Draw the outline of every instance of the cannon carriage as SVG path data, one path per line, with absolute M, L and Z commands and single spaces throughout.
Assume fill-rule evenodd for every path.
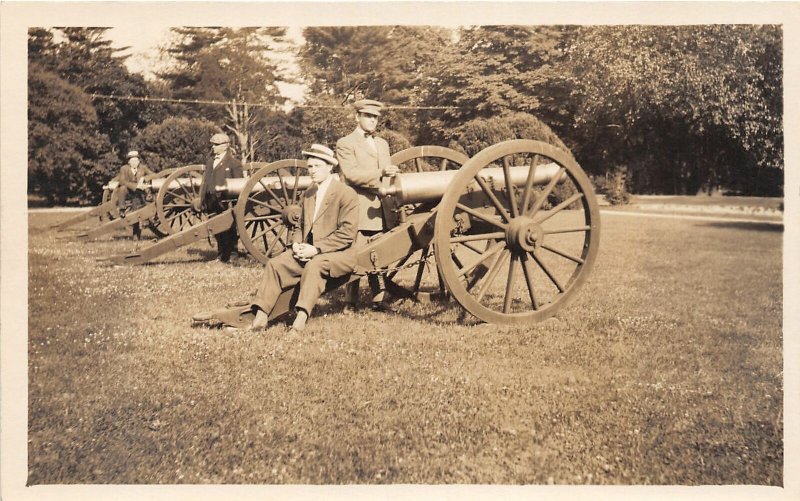
M 569 153 L 545 143 L 528 140 L 511 140 L 488 147 L 469 159 L 446 148 L 422 147 L 398 153 L 415 166 L 386 181 L 381 191 L 389 229 L 373 237 L 357 251 L 357 267 L 350 276 L 329 281 L 328 291 L 370 273 L 384 274 L 395 295 L 420 299 L 433 295 L 450 296 L 475 317 L 489 323 L 525 323 L 543 320 L 566 306 L 586 279 L 598 252 L 600 223 L 596 199 L 589 179 Z M 268 167 L 256 173 L 245 185 L 262 188 L 239 193 L 240 233 L 266 250 L 258 259 L 267 260 L 289 243 L 298 223 L 291 202 L 300 200 L 300 192 L 310 184 L 300 162 L 296 163 L 289 175 L 275 175 L 279 169 Z M 253 306 L 244 301 L 225 308 L 196 315 L 193 320 L 196 324 L 246 326 L 252 322 Z M 297 294 L 297 288 L 284 291 L 269 316 L 273 320 L 290 311 Z M 242 200 L 250 200 L 251 207 L 242 204 Z

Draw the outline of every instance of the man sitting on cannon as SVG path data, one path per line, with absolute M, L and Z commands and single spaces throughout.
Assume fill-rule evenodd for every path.
M 144 177 L 153 173 L 146 165 L 141 164 L 138 151 L 133 150 L 127 153 L 128 163 L 121 168 L 118 178 L 119 185 L 116 190 L 115 196 L 116 198 L 117 216 L 124 217 L 125 213 L 124 209 L 128 206 L 132 210 L 139 209 L 145 205 L 144 190 L 141 182 Z M 132 229 L 134 239 L 138 240 L 141 236 L 141 229 L 139 223 L 133 225 Z
M 282 292 L 300 285 L 295 308 L 297 313 L 291 329 L 296 332 L 303 331 L 314 306 L 324 290 L 329 279 L 344 277 L 354 270 L 356 263 L 354 243 L 358 229 L 359 201 L 354 190 L 341 182 L 332 173 L 338 162 L 332 150 L 320 144 L 313 144 L 308 151 L 303 151 L 312 184 L 303 195 L 300 231 L 296 233 L 295 243 L 288 249 L 268 262 L 261 282 L 252 305 L 255 315 L 251 329 L 261 329 L 267 325 L 268 317 Z
M 336 155 L 339 162 L 342 179 L 357 191 L 359 202 L 359 222 L 357 246 L 361 246 L 371 237 L 386 230 L 386 226 L 382 212 L 382 205 L 377 191 L 381 188 L 381 177 L 394 177 L 398 170 L 397 166 L 391 165 L 389 143 L 375 133 L 383 105 L 380 101 L 361 99 L 352 104 L 356 113 L 356 127 L 353 132 L 337 141 L 336 148 Z M 385 289 L 381 275 L 371 274 L 368 279 L 372 297 L 372 308 L 378 310 L 383 308 Z M 359 280 L 349 283 L 346 290 L 346 310 L 356 310 L 359 291 Z
M 216 133 L 210 139 L 212 151 L 214 156 L 206 163 L 200 190 L 200 208 L 205 212 L 211 214 L 219 214 L 227 209 L 222 202 L 217 190 L 224 187 L 227 178 L 243 178 L 242 164 L 233 154 L 229 147 L 230 140 L 226 133 Z M 217 243 L 218 254 L 217 259 L 223 263 L 227 263 L 236 247 L 238 239 L 235 224 L 228 230 L 214 235 Z

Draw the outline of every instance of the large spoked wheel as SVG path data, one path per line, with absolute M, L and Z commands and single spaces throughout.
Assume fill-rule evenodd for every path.
M 439 206 L 436 218 L 434 243 L 439 270 L 451 295 L 468 311 L 486 323 L 515 324 L 539 321 L 553 315 L 567 304 L 586 279 L 598 252 L 600 223 L 598 208 L 593 189 L 588 177 L 568 153 L 546 143 L 528 140 L 511 140 L 488 147 L 469 160 L 452 181 Z M 453 252 L 462 245 L 473 251 L 470 259 L 458 258 Z
M 287 159 L 270 163 L 252 173 L 239 196 L 234 211 L 239 237 L 248 252 L 260 262 L 265 264 L 290 245 L 293 230 L 300 227 L 300 219 L 302 211 L 302 197 L 304 192 L 310 185 L 310 178 L 307 174 L 306 160 Z
M 391 268 L 403 267 L 388 272 L 385 277 L 385 286 L 393 297 L 423 301 L 445 296 L 445 288 L 435 265 L 432 245 L 428 245 L 397 262 Z M 401 173 L 426 172 L 457 170 L 470 158 L 466 155 L 453 149 L 437 146 L 415 146 L 396 153 L 391 157 L 392 164 L 398 166 Z M 404 212 L 406 216 L 411 214 L 430 211 L 435 204 L 408 204 L 396 209 Z
M 156 205 L 160 231 L 173 234 L 189 227 L 194 226 L 208 219 L 207 215 L 200 210 L 199 199 L 204 167 L 201 163 L 182 167 L 177 169 L 168 176 L 160 188 L 156 198 Z

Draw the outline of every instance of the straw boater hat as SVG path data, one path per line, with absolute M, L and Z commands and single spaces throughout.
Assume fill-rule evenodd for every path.
M 132 150 L 127 153 L 127 157 L 128 159 L 133 158 L 138 158 L 139 156 L 139 155 L 138 151 L 134 150 Z
M 338 165 L 338 161 L 335 157 L 333 150 L 323 145 L 319 144 L 312 144 L 308 150 L 301 151 L 303 156 L 310 157 L 315 157 L 321 159 L 325 161 L 334 167 Z
M 230 142 L 230 139 L 226 134 L 222 133 L 216 133 L 211 137 L 210 142 L 213 144 L 226 144 Z
M 353 106 L 358 113 L 364 113 L 379 116 L 381 115 L 381 112 L 384 107 L 383 103 L 375 100 L 367 99 L 363 99 L 354 102 Z

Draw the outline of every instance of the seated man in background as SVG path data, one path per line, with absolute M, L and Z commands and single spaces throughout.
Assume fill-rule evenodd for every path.
M 332 173 L 338 162 L 332 150 L 320 144 L 315 144 L 301 154 L 307 159 L 307 165 L 312 184 L 303 194 L 301 228 L 302 242 L 294 243 L 291 248 L 269 261 L 253 302 L 256 315 L 252 325 L 253 330 L 267 326 L 268 317 L 281 293 L 299 284 L 300 288 L 296 306 L 297 315 L 291 329 L 296 332 L 304 330 L 308 318 L 319 297 L 324 291 L 328 279 L 345 276 L 354 270 L 357 261 L 353 244 L 357 235 L 359 203 L 355 191 L 338 180 Z
M 117 212 L 120 217 L 124 217 L 126 213 L 122 211 L 128 203 L 131 210 L 139 209 L 145 205 L 145 196 L 141 182 L 144 177 L 153 173 L 146 165 L 141 164 L 138 151 L 132 150 L 127 153 L 128 164 L 123 165 L 118 176 L 118 180 L 119 184 L 116 191 L 116 200 Z M 141 238 L 141 226 L 137 223 L 132 226 L 133 233 L 133 237 L 137 240 Z

